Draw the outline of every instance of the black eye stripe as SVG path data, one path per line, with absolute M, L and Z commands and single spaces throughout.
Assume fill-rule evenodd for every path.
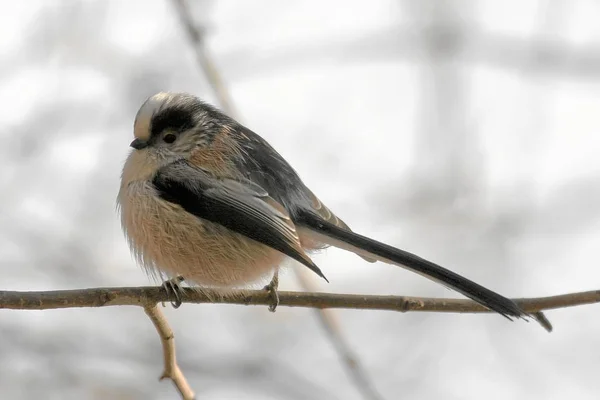
M 153 137 L 158 135 L 162 132 L 167 129 L 173 130 L 179 132 L 193 127 L 193 121 L 190 112 L 179 108 L 169 108 L 159 113 L 152 117 L 152 121 L 151 136 Z

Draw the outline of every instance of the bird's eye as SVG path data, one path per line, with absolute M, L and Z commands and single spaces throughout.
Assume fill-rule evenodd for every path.
M 176 135 L 171 133 L 167 133 L 169 134 L 164 135 L 163 140 L 164 142 L 169 144 L 173 143 L 176 139 Z

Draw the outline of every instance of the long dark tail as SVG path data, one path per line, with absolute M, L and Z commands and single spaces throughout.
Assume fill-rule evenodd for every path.
M 310 212 L 302 212 L 298 217 L 296 223 L 308 230 L 307 234 L 324 243 L 350 251 L 364 257 L 403 267 L 440 283 L 460 293 L 509 319 L 514 317 L 523 318 L 527 315 L 515 302 L 432 262 L 419 257 L 413 254 L 393 247 L 337 226 Z

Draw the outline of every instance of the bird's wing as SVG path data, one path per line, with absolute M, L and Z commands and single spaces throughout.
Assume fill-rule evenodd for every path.
M 159 169 L 152 182 L 161 198 L 167 201 L 181 206 L 184 210 L 197 217 L 218 224 L 274 249 L 300 262 L 322 277 L 326 279 L 321 271 L 306 254 L 302 248 L 295 226 L 285 208 L 277 202 L 258 184 L 245 180 L 219 179 L 202 170 L 191 165 L 186 161 L 180 160 Z
M 508 317 L 521 317 L 526 315 L 515 302 L 434 263 L 407 252 L 358 234 L 351 231 L 346 224 L 329 211 L 305 185 L 294 170 L 279 153 L 274 150 L 263 138 L 241 125 L 237 125 L 233 131 L 243 136 L 240 141 L 246 156 L 239 159 L 239 171 L 246 171 L 246 177 L 268 191 L 271 197 L 284 206 L 291 216 L 304 243 L 332 245 L 355 253 L 372 262 L 376 260 L 406 268 L 438 282 L 463 294 L 488 308 Z
M 320 200 L 302 181 L 296 172 L 284 158 L 265 140 L 257 134 L 242 125 L 237 124 L 232 132 L 242 136 L 238 139 L 246 156 L 238 158 L 239 170 L 245 172 L 246 178 L 266 189 L 277 202 L 284 206 L 294 221 L 298 215 L 307 211 L 314 213 L 326 221 L 344 230 L 351 231 L 350 227 L 341 219 L 326 207 Z M 329 241 L 321 241 L 304 234 L 305 230 L 301 230 L 300 235 L 303 246 L 308 249 L 316 249 L 325 248 L 330 245 Z M 358 254 L 368 262 L 375 262 L 377 258 L 367 255 Z

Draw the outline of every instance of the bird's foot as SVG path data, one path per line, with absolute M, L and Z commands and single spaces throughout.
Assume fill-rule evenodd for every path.
M 184 277 L 180 275 L 176 277 L 165 281 L 161 285 L 167 293 L 169 298 L 173 298 L 170 301 L 171 305 L 176 309 L 180 307 L 182 303 L 181 298 L 182 288 L 180 283 L 184 281 Z
M 275 312 L 277 307 L 279 304 L 278 285 L 279 281 L 278 276 L 278 271 L 276 271 L 270 283 L 263 288 L 268 292 L 271 299 L 271 303 L 268 308 L 270 312 Z

